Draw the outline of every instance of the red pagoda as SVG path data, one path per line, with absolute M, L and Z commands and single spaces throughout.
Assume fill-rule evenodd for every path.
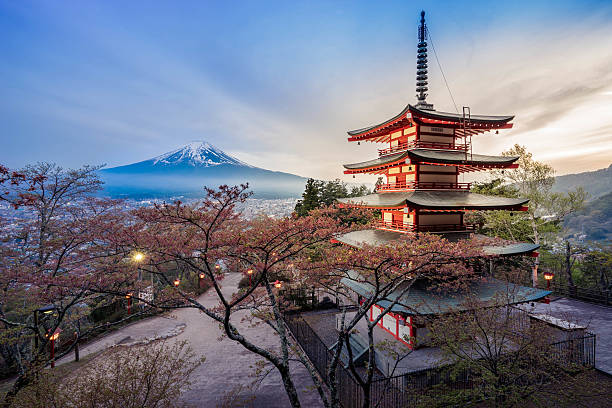
M 366 173 L 384 175 L 386 183 L 378 185 L 375 194 L 360 197 L 338 200 L 344 205 L 382 210 L 382 218 L 376 230 L 360 231 L 346 237 L 347 244 L 359 237 L 363 241 L 388 241 L 394 234 L 380 233 L 384 231 L 395 233 L 425 232 L 466 235 L 476 227 L 464 222 L 464 215 L 467 211 L 484 210 L 500 210 L 523 211 L 528 200 L 489 196 L 470 192 L 470 183 L 459 182 L 459 174 L 494 169 L 516 168 L 518 157 L 494 156 L 473 154 L 471 147 L 472 136 L 491 131 L 511 128 L 513 116 L 494 116 L 472 115 L 468 107 L 464 107 L 462 113 L 448 113 L 434 110 L 433 105 L 426 102 L 427 80 L 427 44 L 425 40 L 425 19 L 422 11 L 417 56 L 417 105 L 408 105 L 397 115 L 379 124 L 348 132 L 350 142 L 373 142 L 386 144 L 379 152 L 379 157 L 368 161 L 344 165 L 346 174 Z
M 461 114 L 436 111 L 432 104 L 427 103 L 427 48 L 425 19 L 422 11 L 417 56 L 417 104 L 407 106 L 397 115 L 379 124 L 348 132 L 348 141 L 385 143 L 377 158 L 363 162 L 344 165 L 346 174 L 370 173 L 384 175 L 386 183 L 378 185 L 375 194 L 337 200 L 343 205 L 381 210 L 382 216 L 377 228 L 355 231 L 337 236 L 333 241 L 358 248 L 366 244 L 376 246 L 386 244 L 412 234 L 423 232 L 439 234 L 452 241 L 471 237 L 476 226 L 465 223 L 464 214 L 469 211 L 490 210 L 525 211 L 528 200 L 484 195 L 470 192 L 470 183 L 459 182 L 459 174 L 496 169 L 517 168 L 518 157 L 480 155 L 472 152 L 471 137 L 483 133 L 511 128 L 513 116 L 495 116 L 473 115 L 466 106 Z M 378 324 L 380 328 L 404 345 L 413 348 L 416 339 L 423 348 L 428 346 L 428 328 L 423 316 L 442 315 L 461 306 L 462 293 L 456 293 L 446 296 L 430 290 L 428 281 L 416 281 L 408 293 L 391 295 L 373 304 L 367 316 L 371 322 L 389 305 L 389 299 L 400 299 Z M 546 297 L 551 292 L 499 281 L 490 275 L 470 287 L 471 294 L 483 301 L 490 301 L 495 295 L 511 288 L 514 293 L 508 301 L 509 305 L 537 301 Z M 533 255 L 540 245 L 527 243 L 513 243 L 482 247 L 484 255 L 492 259 L 500 256 Z M 340 282 L 348 288 L 350 301 L 358 304 L 373 294 L 372 283 L 352 272 Z M 384 372 L 385 363 L 377 362 L 377 367 Z M 491 261 L 489 274 L 493 275 Z

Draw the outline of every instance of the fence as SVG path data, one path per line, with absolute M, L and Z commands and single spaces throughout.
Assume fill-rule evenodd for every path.
M 554 358 L 561 362 L 566 362 L 591 367 L 595 366 L 596 335 L 592 333 L 587 332 L 582 338 L 571 339 L 551 344 L 551 352 Z
M 478 397 L 474 377 L 468 370 L 455 370 L 450 366 L 426 369 L 389 377 L 378 377 L 373 380 L 370 390 L 370 397 L 371 407 L 391 408 L 415 405 L 427 398 L 439 398 L 453 392 L 461 392 L 466 401 Z M 287 326 L 325 382 L 329 383 L 327 370 L 333 356 L 332 352 L 304 319 L 298 314 L 289 314 L 284 317 Z M 553 343 L 550 348 L 554 358 L 561 363 L 572 363 L 589 367 L 593 367 L 595 362 L 595 335 L 587 332 L 584 337 Z M 336 376 L 339 401 L 344 408 L 355 408 L 363 406 L 365 397 L 362 389 L 349 370 L 339 363 L 336 372 Z
M 607 291 L 596 289 L 592 289 L 577 287 L 576 286 L 572 287 L 567 285 L 553 285 L 552 289 L 555 294 L 593 303 L 603 304 L 608 306 L 612 305 L 612 295 L 611 291 Z
M 289 288 L 281 291 L 279 294 L 283 299 L 284 301 L 301 310 L 335 308 L 339 307 L 337 296 L 331 294 L 325 290 L 320 288 Z

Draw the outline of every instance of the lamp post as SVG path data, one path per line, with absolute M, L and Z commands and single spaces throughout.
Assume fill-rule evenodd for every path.
M 131 291 L 130 293 L 126 294 L 127 304 L 127 311 L 128 315 L 131 315 L 132 296 L 132 295 Z
M 79 345 L 78 340 L 79 340 L 77 331 L 75 331 L 74 334 L 74 343 L 75 361 L 77 361 L 78 362 L 80 358 L 79 355 Z
M 544 275 L 544 277 L 547 282 L 547 290 L 550 290 L 550 283 L 551 281 L 554 277 L 554 273 L 550 272 L 545 272 Z
M 550 272 L 545 272 L 544 275 L 544 277 L 547 282 L 547 290 L 550 290 L 550 283 L 551 281 L 554 277 L 554 273 Z M 549 296 L 547 296 L 545 297 L 545 301 L 548 305 L 550 303 L 550 299 Z
M 202 288 L 203 286 L 203 281 L 205 277 L 205 274 L 203 273 L 199 273 L 198 280 L 199 287 Z
M 137 264 L 139 264 L 144 260 L 145 256 L 142 252 L 138 251 L 136 251 L 132 256 L 132 260 Z M 138 266 L 138 279 L 139 281 L 142 280 L 142 272 L 140 268 L 140 266 Z
M 253 269 L 249 269 L 247 270 L 247 274 L 249 277 L 249 285 L 252 286 L 252 276 L 254 272 Z
M 57 308 L 55 305 L 48 305 L 34 310 L 33 315 L 34 313 L 34 325 L 36 329 L 35 338 L 34 337 L 35 350 L 38 350 L 39 344 L 38 332 L 39 320 L 39 313 L 42 313 L 44 315 L 48 315 L 53 313 Z
M 62 330 L 58 328 L 52 333 L 54 334 L 49 334 L 47 335 L 50 341 L 51 350 L 50 354 L 51 360 L 51 368 L 55 368 L 55 359 L 54 361 L 55 355 L 55 342 L 59 337 L 61 331 Z

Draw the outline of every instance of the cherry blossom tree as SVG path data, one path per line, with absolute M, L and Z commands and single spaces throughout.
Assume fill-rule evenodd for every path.
M 16 370 L 18 376 L 3 405 L 7 406 L 18 391 L 29 383 L 39 370 L 52 362 L 48 350 L 51 335 L 61 330 L 66 332 L 59 337 L 72 342 L 70 347 L 63 347 L 58 357 L 70 351 L 80 339 L 96 328 L 90 327 L 83 332 L 80 322 L 85 322 L 91 308 L 114 300 L 100 297 L 89 288 L 99 288 L 104 282 L 96 272 L 103 259 L 116 250 L 107 246 L 99 239 L 124 223 L 116 201 L 95 198 L 93 194 L 99 190 L 101 182 L 96 175 L 97 167 L 85 167 L 74 170 L 65 170 L 53 164 L 40 163 L 15 172 L 0 167 L 1 200 L 10 203 L 12 211 L 6 211 L 6 217 L 0 220 L 2 227 L 0 258 L 0 317 L 1 332 L 0 351 L 4 360 Z
M 108 236 L 110 246 L 122 249 L 124 254 L 141 250 L 147 260 L 138 267 L 150 278 L 132 282 L 129 287 L 119 277 L 110 280 L 123 283 L 106 292 L 120 296 L 126 293 L 143 293 L 147 287 L 155 291 L 153 299 L 135 296 L 137 300 L 159 309 L 196 308 L 219 323 L 227 337 L 263 359 L 271 369 L 279 373 L 292 407 L 300 406 L 297 389 L 290 371 L 290 361 L 300 361 L 308 370 L 325 406 L 338 406 L 337 386 L 334 382 L 334 368 L 351 332 L 372 304 L 401 288 L 405 293 L 416 278 L 434 279 L 439 287 L 458 287 L 474 275 L 466 260 L 479 252 L 471 242 L 452 243 L 437 237 L 426 235 L 409 239 L 384 247 L 365 247 L 360 250 L 334 244 L 332 240 L 340 234 L 364 227 L 360 222 L 367 218 L 364 212 L 357 210 L 329 208 L 314 210 L 304 217 L 293 216 L 276 219 L 265 216 L 246 221 L 236 210 L 236 206 L 248 198 L 247 185 L 238 187 L 221 186 L 218 190 L 206 189 L 206 198 L 195 205 L 186 205 L 180 202 L 139 209 L 132 214 L 133 218 L 122 231 Z M 348 321 L 339 335 L 339 344 L 334 361 L 328 371 L 332 386 L 332 399 L 328 400 L 323 379 L 301 349 L 292 343 L 283 316 L 288 306 L 279 288 L 314 286 L 338 290 L 340 278 L 352 276 L 349 271 L 357 272 L 361 278 L 375 283 L 375 292 L 359 309 L 357 315 Z M 201 303 L 192 292 L 185 290 L 167 265 L 181 265 L 183 270 L 207 280 L 219 304 L 214 308 Z M 236 323 L 238 318 L 252 325 L 265 324 L 278 337 L 277 349 L 270 349 L 245 335 L 245 326 Z M 232 294 L 225 293 L 221 288 L 225 272 L 238 273 L 250 278 L 250 283 Z M 130 266 L 116 261 L 106 266 L 105 276 L 128 276 Z M 373 353 L 371 353 L 368 375 L 363 383 L 364 393 L 368 392 L 373 376 Z M 377 322 L 394 306 L 395 302 L 369 325 L 370 348 L 374 348 L 372 332 Z M 262 367 L 264 373 L 270 370 Z

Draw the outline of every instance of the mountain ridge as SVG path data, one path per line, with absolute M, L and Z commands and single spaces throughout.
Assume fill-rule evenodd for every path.
M 215 188 L 223 184 L 236 185 L 248 182 L 256 198 L 278 198 L 299 197 L 303 190 L 306 178 L 289 173 L 267 170 L 250 165 L 226 153 L 206 141 L 201 140 L 191 142 L 181 147 L 147 160 L 100 170 L 101 177 L 105 183 L 104 193 L 113 197 L 134 198 L 156 198 L 173 196 L 200 197 L 204 194 L 203 186 Z
M 588 200 L 593 200 L 610 192 L 612 192 L 612 163 L 609 167 L 600 169 L 593 171 L 569 174 L 555 177 L 555 182 L 552 189 L 555 192 L 567 192 L 581 186 L 589 195 Z

